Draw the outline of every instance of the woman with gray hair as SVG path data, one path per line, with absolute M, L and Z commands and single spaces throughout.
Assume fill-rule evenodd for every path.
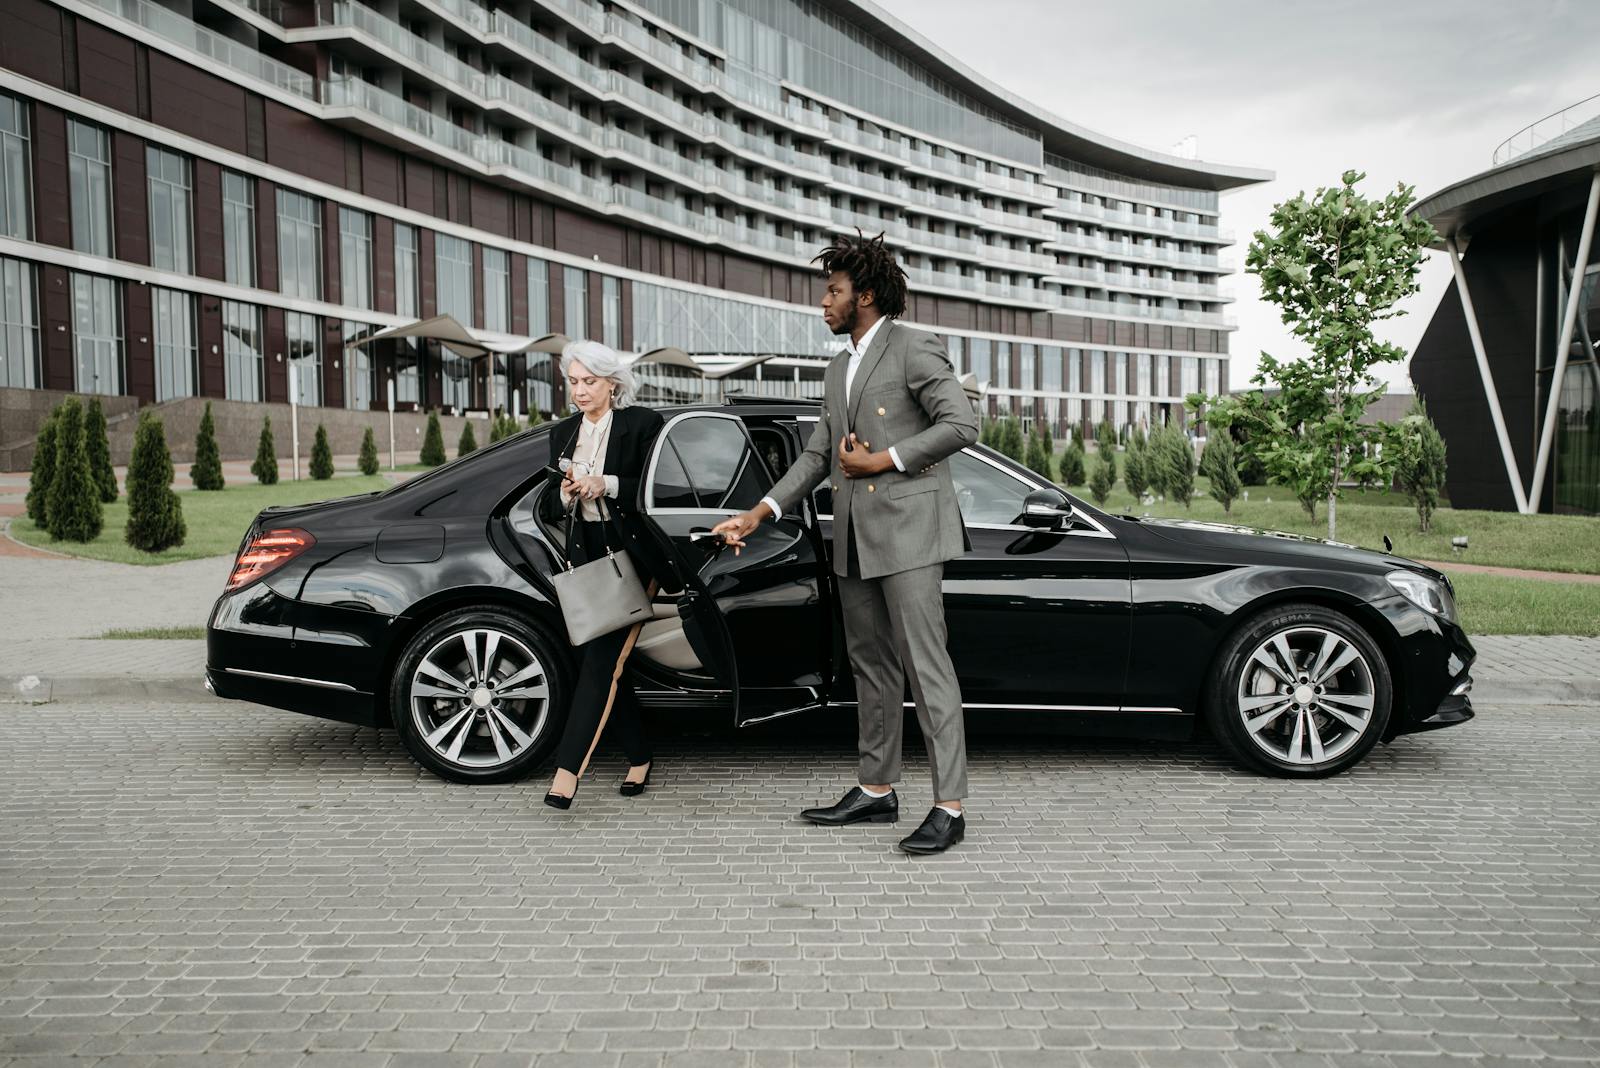
M 653 442 L 664 422 L 656 411 L 634 405 L 635 380 L 619 353 L 596 341 L 570 342 L 562 352 L 561 366 L 575 413 L 554 426 L 550 440 L 557 467 L 565 472 L 558 492 L 545 495 L 575 526 L 575 564 L 601 557 L 610 549 L 626 550 L 652 595 L 666 567 L 641 528 L 636 511 L 640 484 Z M 641 627 L 637 625 L 595 638 L 579 648 L 580 668 L 564 732 L 556 750 L 557 770 L 545 803 L 567 810 L 607 723 L 612 722 L 630 767 L 619 791 L 627 797 L 643 793 L 648 782 L 652 756 L 638 701 L 624 671 Z

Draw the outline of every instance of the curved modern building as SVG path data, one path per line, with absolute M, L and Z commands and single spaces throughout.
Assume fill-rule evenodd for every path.
M 1449 500 L 1458 507 L 1600 514 L 1600 371 L 1597 362 L 1600 326 L 1600 246 L 1594 238 L 1600 203 L 1600 97 L 1594 97 L 1534 123 L 1503 143 L 1493 154 L 1493 167 L 1420 200 L 1412 211 L 1432 221 L 1452 262 L 1456 284 L 1445 293 L 1411 360 L 1411 376 L 1447 443 Z
M 550 357 L 528 346 L 546 333 L 596 337 L 627 351 L 680 347 L 695 365 L 652 365 L 657 398 L 706 389 L 700 370 L 766 393 L 816 395 L 824 357 L 838 345 L 821 324 L 812 256 L 837 231 L 884 232 L 909 270 L 909 321 L 947 337 L 957 367 L 988 383 L 987 409 L 1066 426 L 1110 417 L 1121 425 L 1180 413 L 1186 391 L 1225 389 L 1229 320 L 1217 194 L 1271 174 L 1162 155 L 1082 129 L 1000 89 L 871 3 L 836 0 L 168 0 L 6 0 L 0 41 L 0 389 L 119 393 L 146 405 L 197 396 L 258 403 L 287 401 L 292 367 L 301 405 L 381 409 L 391 380 L 401 408 L 554 410 L 563 404 Z

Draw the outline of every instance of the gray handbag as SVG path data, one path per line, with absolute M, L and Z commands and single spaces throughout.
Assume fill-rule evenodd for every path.
M 608 532 L 616 528 L 614 518 L 600 496 L 597 502 L 607 534 L 606 556 L 576 566 L 572 564 L 579 513 L 576 499 L 568 514 L 565 568 L 551 575 L 571 644 L 581 646 L 601 636 L 650 619 L 652 615 L 651 602 L 630 557 L 612 546 Z

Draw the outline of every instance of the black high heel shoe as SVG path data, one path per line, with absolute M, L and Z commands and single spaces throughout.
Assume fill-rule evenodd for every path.
M 571 808 L 578 784 L 574 784 L 574 794 L 570 796 L 559 795 L 553 792 L 547 792 L 544 798 L 544 803 L 549 806 L 563 811 Z
M 619 789 L 619 793 L 623 796 L 637 796 L 643 794 L 650 782 L 651 775 L 653 771 L 653 761 L 642 781 L 636 782 L 629 781 L 625 778 Z

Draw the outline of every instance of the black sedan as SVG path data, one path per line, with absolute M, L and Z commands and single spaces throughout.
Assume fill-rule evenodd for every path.
M 1221 525 L 1109 515 L 1073 498 L 1009 459 L 976 445 L 949 459 L 972 550 L 947 566 L 944 583 L 950 644 L 967 708 L 976 716 L 999 711 L 1094 734 L 1183 740 L 1203 722 L 1243 766 L 1273 774 L 1315 778 L 1348 769 L 1381 740 L 1470 720 L 1472 646 L 1457 622 L 1451 587 L 1443 574 L 1405 559 L 1321 541 Z M 263 511 L 246 534 L 233 572 L 209 619 L 207 684 L 217 695 L 398 731 L 418 763 L 455 782 L 498 782 L 526 775 L 551 752 L 567 710 L 574 664 L 548 576 L 562 565 L 562 537 L 539 517 L 550 457 L 548 427 L 526 431 L 381 493 Z M 642 704 L 661 715 L 720 708 L 740 726 L 854 700 L 829 561 L 831 500 L 826 484 L 797 513 L 763 525 L 737 556 L 704 533 L 721 519 L 758 501 L 797 454 L 817 416 L 814 404 L 757 400 L 669 410 L 640 491 L 648 529 L 678 568 L 678 589 L 660 593 L 631 660 Z

